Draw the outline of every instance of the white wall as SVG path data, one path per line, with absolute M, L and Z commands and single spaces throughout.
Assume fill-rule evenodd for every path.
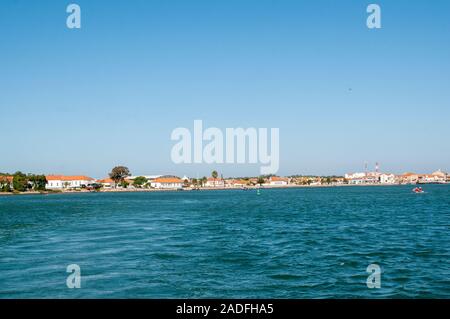
M 162 189 L 177 189 L 182 188 L 182 183 L 167 183 L 151 182 L 151 186 L 155 188 Z
M 270 185 L 286 185 L 289 184 L 285 181 L 270 181 Z
M 81 180 L 66 181 L 58 180 L 52 180 L 47 182 L 46 187 L 48 189 L 54 189 L 73 188 L 81 188 L 82 185 L 87 185 L 91 183 L 93 181 Z M 66 184 L 67 182 L 67 187 L 65 186 Z

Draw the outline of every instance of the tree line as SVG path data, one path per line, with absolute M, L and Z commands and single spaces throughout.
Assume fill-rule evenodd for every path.
M 47 182 L 46 175 L 26 174 L 19 171 L 13 174 L 0 173 L 0 192 L 15 192 L 38 191 L 45 191 Z

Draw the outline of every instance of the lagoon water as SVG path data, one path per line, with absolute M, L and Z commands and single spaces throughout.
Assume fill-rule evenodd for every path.
M 450 185 L 431 185 L 426 187 L 427 194 L 412 194 L 411 186 L 278 189 L 262 189 L 260 196 L 253 190 L 133 193 L 97 193 L 40 196 L 0 196 L 0 298 L 302 298 L 450 298 Z M 77 263 L 81 268 L 81 289 L 68 289 L 66 285 L 66 266 Z M 368 289 L 366 284 L 368 264 L 381 265 L 381 289 Z

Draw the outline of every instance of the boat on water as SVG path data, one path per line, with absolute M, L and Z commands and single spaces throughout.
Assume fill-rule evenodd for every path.
M 422 187 L 415 187 L 412 191 L 415 193 L 424 193 L 424 189 L 423 191 Z

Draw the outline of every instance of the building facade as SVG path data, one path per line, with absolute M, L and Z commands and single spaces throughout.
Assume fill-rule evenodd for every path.
M 225 185 L 225 183 L 223 179 L 217 178 L 215 179 L 211 177 L 209 178 L 208 178 L 206 183 L 205 184 L 206 187 L 224 187 Z
M 276 176 L 271 176 L 269 180 L 269 185 L 274 186 L 284 186 L 289 184 L 289 180 L 288 178 L 284 178 Z
M 93 178 L 86 176 L 74 176 L 54 175 L 45 176 L 47 180 L 46 189 L 52 190 L 75 189 L 85 187 L 95 182 Z
M 151 186 L 157 189 L 182 189 L 183 185 L 183 181 L 179 178 L 175 177 L 160 177 L 155 179 L 150 182 Z

